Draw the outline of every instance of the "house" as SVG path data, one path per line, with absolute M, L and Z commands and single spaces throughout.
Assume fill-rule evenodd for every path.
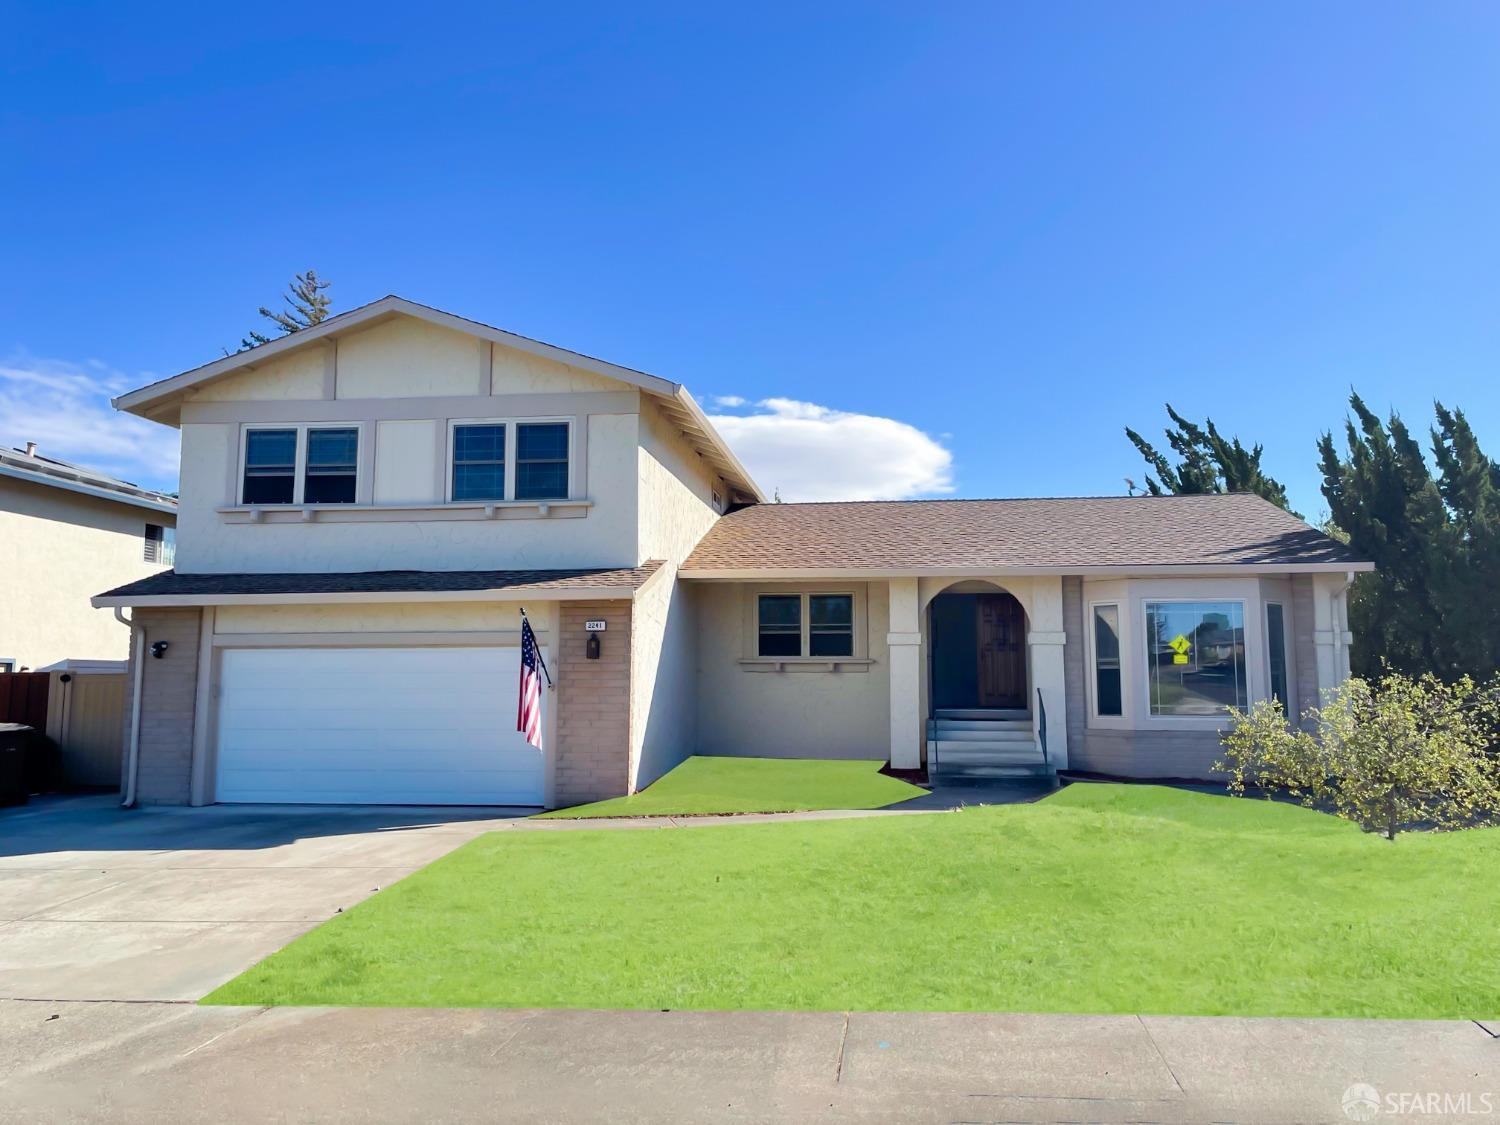
M 136 635 L 127 797 L 161 803 L 268 802 L 565 805 L 638 790 L 690 754 L 887 758 L 894 768 L 989 772 L 1079 770 L 1139 777 L 1207 777 L 1226 708 L 1275 695 L 1298 709 L 1348 674 L 1345 590 L 1363 564 L 1339 544 L 1254 496 L 770 504 L 683 386 L 389 296 L 300 332 L 121 396 L 118 407 L 181 429 L 183 467 L 177 568 L 96 596 L 93 604 L 130 610 Z M 514 733 L 521 612 L 535 627 L 550 674 L 541 752 Z
M 158 573 L 172 565 L 177 505 L 172 497 L 48 456 L 30 442 L 25 449 L 0 449 L 0 658 L 0 673 L 39 669 L 63 660 L 124 660 L 129 646 L 129 632 L 108 609 L 92 608 L 88 599 L 102 588 Z

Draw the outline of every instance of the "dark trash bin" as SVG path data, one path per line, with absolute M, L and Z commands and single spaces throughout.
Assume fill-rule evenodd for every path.
M 36 733 L 32 727 L 24 724 L 6 723 L 0 725 L 0 806 L 24 803 L 28 799 L 29 789 L 27 774 L 28 747 Z

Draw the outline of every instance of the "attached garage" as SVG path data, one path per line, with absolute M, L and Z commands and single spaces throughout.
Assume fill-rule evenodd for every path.
M 215 800 L 228 803 L 475 805 L 541 806 L 544 802 L 544 757 L 515 730 L 519 650 L 513 647 L 355 648 L 225 648 L 220 655 Z

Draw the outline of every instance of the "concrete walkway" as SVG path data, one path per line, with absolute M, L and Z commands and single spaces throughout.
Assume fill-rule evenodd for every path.
M 202 1008 L 189 1005 L 0 1002 L 0 1122 L 515 1121 L 720 1121 L 827 1120 L 928 1122 L 1345 1122 L 1345 1094 L 1358 1084 L 1374 1087 L 1383 1120 L 1445 1121 L 1500 1105 L 1500 1042 L 1474 1023 L 1216 1019 L 913 1013 L 754 1013 Z M 1390 1114 L 1384 1109 L 1421 1104 L 1425 1111 Z

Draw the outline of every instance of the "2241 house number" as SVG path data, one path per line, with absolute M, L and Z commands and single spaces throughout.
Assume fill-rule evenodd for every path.
M 589 620 L 585 622 L 585 630 L 588 632 L 601 632 L 606 631 L 606 621 L 602 620 Z

